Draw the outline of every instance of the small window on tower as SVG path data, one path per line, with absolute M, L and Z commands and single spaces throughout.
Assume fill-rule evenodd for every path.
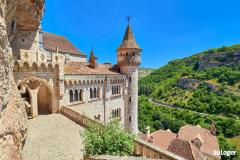
M 129 116 L 129 120 L 131 123 L 131 116 Z
M 131 84 L 131 77 L 129 77 L 129 81 Z
M 11 23 L 11 32 L 13 33 L 15 29 L 15 23 L 14 19 Z
M 131 102 L 131 97 L 129 97 L 129 102 Z

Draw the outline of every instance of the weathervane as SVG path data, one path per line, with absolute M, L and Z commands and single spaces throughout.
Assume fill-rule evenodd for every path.
M 132 17 L 131 16 L 127 16 L 128 26 L 130 23 L 130 21 Z

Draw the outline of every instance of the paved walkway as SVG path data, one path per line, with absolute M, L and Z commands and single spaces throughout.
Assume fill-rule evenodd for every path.
M 83 146 L 81 142 L 80 136 L 80 132 L 84 129 L 67 118 L 60 114 L 51 114 L 49 115 L 42 115 L 37 118 L 29 120 L 28 133 L 28 137 L 27 137 L 25 145 L 23 149 L 23 159 L 26 160 L 80 160 L 82 157 L 82 150 Z

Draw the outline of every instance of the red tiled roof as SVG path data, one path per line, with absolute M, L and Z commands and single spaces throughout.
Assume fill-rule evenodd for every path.
M 81 62 L 68 62 L 64 67 L 65 74 L 73 74 L 92 75 L 105 75 L 103 74 L 110 75 L 120 75 L 120 72 L 114 66 L 107 64 L 98 64 L 96 68 L 91 68 L 89 65 L 89 64 Z
M 172 140 L 167 150 L 178 155 L 187 159 L 188 160 L 204 160 L 206 159 L 204 155 L 201 152 L 195 145 L 190 142 L 179 138 L 176 138 Z
M 204 153 L 205 154 L 213 156 L 214 150 L 218 150 L 219 152 L 219 145 L 216 137 L 211 134 L 207 129 L 202 128 L 199 126 L 186 125 L 182 127 L 181 128 L 178 133 L 178 137 L 181 139 L 188 141 L 190 141 L 197 137 L 198 136 L 200 136 L 202 141 L 203 141 L 202 145 L 200 149 L 200 151 Z M 218 159 L 220 159 L 220 156 L 214 156 Z
M 68 40 L 65 37 L 56 35 L 51 33 L 44 32 L 43 35 L 43 45 L 44 49 L 51 51 L 56 51 L 57 46 L 59 52 L 67 53 L 75 55 L 77 55 L 85 57 L 87 56 L 83 53 L 77 48 Z
M 165 149 L 167 149 L 171 141 L 175 138 L 176 138 L 176 134 L 172 132 L 169 129 L 168 131 L 164 130 L 160 130 L 156 131 L 150 134 L 150 136 L 149 140 L 145 134 L 140 137 L 144 140 L 150 141 L 149 142 L 154 144 Z

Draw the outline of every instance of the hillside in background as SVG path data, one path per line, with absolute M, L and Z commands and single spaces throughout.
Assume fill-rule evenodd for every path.
M 139 70 L 139 78 L 140 78 L 144 77 L 148 75 L 153 71 L 155 70 L 152 68 L 148 68 L 140 67 Z
M 240 135 L 240 51 L 240 45 L 233 45 L 235 46 L 223 47 L 209 50 L 193 55 L 189 57 L 172 61 L 160 68 L 155 70 L 147 76 L 144 77 L 139 80 L 139 92 L 140 96 L 139 101 L 139 126 L 142 132 L 146 126 L 151 126 L 153 131 L 159 129 L 170 129 L 176 133 L 182 125 L 189 124 L 199 124 L 203 127 L 210 129 L 213 124 L 217 127 L 217 134 L 221 148 L 222 149 L 233 149 L 238 144 L 234 138 Z M 227 159 L 225 156 L 223 159 Z

